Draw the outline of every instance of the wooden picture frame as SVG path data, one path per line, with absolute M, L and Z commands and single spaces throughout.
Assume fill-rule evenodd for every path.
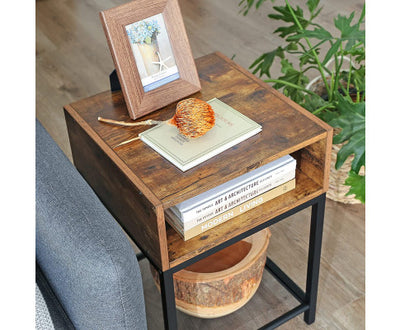
M 100 12 L 100 16 L 115 66 L 129 114 L 132 119 L 136 119 L 196 92 L 201 89 L 200 82 L 183 21 L 179 5 L 177 0 L 136 0 L 114 8 Z M 150 58 L 148 46 L 153 47 L 152 53 L 157 55 L 159 61 Z M 154 72 L 154 67 L 158 65 L 159 72 Z M 162 47 L 157 43 L 163 42 Z

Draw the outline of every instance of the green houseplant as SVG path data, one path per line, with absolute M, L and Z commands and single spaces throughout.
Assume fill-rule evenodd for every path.
M 334 36 L 326 29 L 315 22 L 322 9 L 318 0 L 308 0 L 305 4 L 305 10 L 298 6 L 294 7 L 286 0 L 284 6 L 273 6 L 274 11 L 268 18 L 284 23 L 274 31 L 284 41 L 283 45 L 258 57 L 250 67 L 254 73 L 262 77 L 267 76 L 264 82 L 272 83 L 274 88 L 281 90 L 284 94 L 335 128 L 333 143 L 339 145 L 335 166 L 337 170 L 341 168 L 347 159 L 352 159 L 344 184 L 350 186 L 347 195 L 355 194 L 355 198 L 365 203 L 365 176 L 361 175 L 365 167 L 365 32 L 362 28 L 365 12 L 365 7 L 357 20 L 354 12 L 347 16 L 338 15 L 333 22 L 337 32 Z M 257 9 L 267 0 L 241 0 L 240 5 L 242 14 L 246 15 L 253 6 Z M 275 62 L 279 62 L 282 75 L 276 78 L 271 78 L 270 69 Z M 312 88 L 314 81 L 310 82 L 312 75 L 316 75 L 322 88 L 318 91 Z

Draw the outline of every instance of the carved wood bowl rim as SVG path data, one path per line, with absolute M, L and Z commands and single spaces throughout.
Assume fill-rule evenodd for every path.
M 189 282 L 207 282 L 214 281 L 218 279 L 223 279 L 234 276 L 242 272 L 259 259 L 267 249 L 271 233 L 269 228 L 266 228 L 242 240 L 251 244 L 250 249 L 246 255 L 237 263 L 231 267 L 228 268 L 221 271 L 206 273 L 199 273 L 183 269 L 173 275 L 175 280 Z

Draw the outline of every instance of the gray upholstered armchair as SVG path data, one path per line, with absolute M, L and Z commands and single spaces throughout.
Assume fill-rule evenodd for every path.
M 36 257 L 37 264 L 36 289 L 36 328 L 41 329 L 55 328 L 60 329 L 147 329 L 142 282 L 139 266 L 133 249 L 127 238 L 119 226 L 88 185 L 38 121 L 36 127 Z

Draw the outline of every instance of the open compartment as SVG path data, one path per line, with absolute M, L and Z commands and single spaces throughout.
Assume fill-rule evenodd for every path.
M 295 151 L 289 154 L 296 159 L 296 188 L 287 192 L 248 211 L 206 231 L 205 232 L 186 241 L 165 221 L 166 227 L 168 250 L 168 256 L 171 267 L 175 266 L 228 240 L 273 218 L 321 194 L 325 191 L 327 184 L 325 178 L 326 169 L 330 161 L 327 149 L 327 134 L 318 140 Z

